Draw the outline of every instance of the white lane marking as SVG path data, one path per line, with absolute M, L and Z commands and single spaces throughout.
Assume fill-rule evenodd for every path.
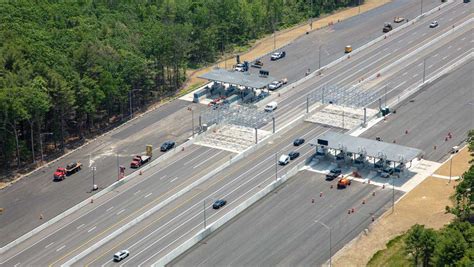
M 451 18 L 447 21 L 451 21 L 455 18 Z
M 88 230 L 87 232 L 89 233 L 96 229 L 96 226 L 94 226 L 94 227 Z
M 19 262 L 15 264 L 14 267 L 20 266 L 20 262 Z
M 418 67 L 423 65 L 425 63 L 422 62 L 417 65 Z
M 431 57 L 436 57 L 440 54 L 438 53 L 434 55 Z
M 82 228 L 85 224 L 82 224 L 80 225 L 75 229 L 79 229 Z
M 146 195 L 143 197 L 146 198 L 152 195 L 152 193 L 150 193 Z
M 51 242 L 51 243 L 45 246 L 45 250 L 46 249 L 55 243 L 56 242 Z
M 456 50 L 459 51 L 463 48 L 460 47 Z
M 467 38 L 465 37 L 464 37 L 460 40 L 463 41 Z
M 125 209 L 123 209 L 117 213 L 115 214 L 118 215 L 119 215 L 125 211 Z
M 401 43 L 403 40 L 404 39 L 400 39 L 397 43 Z
M 414 78 L 418 76 L 418 74 L 416 74 L 412 76 Z
M 162 237 L 143 249 L 133 256 L 137 256 L 143 252 L 175 231 L 189 221 L 202 214 L 198 213 L 183 223 L 166 234 Z M 144 261 L 143 260 L 142 264 L 148 261 L 163 251 L 191 232 L 197 227 L 201 227 L 201 225 L 197 225 L 192 228 L 188 231 L 167 245 L 166 247 L 155 253 Z M 241 199 L 246 195 L 257 188 L 258 188 L 268 181 L 274 179 L 274 175 L 272 175 L 243 194 L 233 201 L 228 203 L 227 205 L 234 203 Z M 315 152 L 311 149 L 305 153 L 300 157 L 304 158 L 303 157 L 310 153 L 314 153 Z M 218 215 L 219 211 L 208 217 L 209 221 L 213 217 Z M 238 187 L 231 192 L 222 197 L 224 198 L 232 193 L 236 190 L 241 186 Z M 255 175 L 253 178 L 244 183 L 245 184 L 249 182 L 259 175 Z M 265 171 L 273 168 L 273 166 L 269 166 Z M 133 257 L 129 259 L 130 261 Z M 197 205 L 201 203 L 195 204 Z
M 447 49 L 453 48 L 452 47 L 452 45 L 449 45 Z
M 428 34 L 426 32 L 422 34 L 422 36 L 426 36 Z
M 410 44 L 414 42 L 414 40 L 411 40 L 407 43 Z
M 241 177 L 247 176 L 245 175 L 255 169 L 256 171 L 258 166 L 265 163 L 268 167 L 263 170 L 266 171 L 275 167 L 273 164 L 268 164 L 268 160 L 273 163 L 274 155 L 270 155 L 244 172 L 239 175 L 229 182 L 225 184 L 210 195 L 213 195 L 223 190 L 237 181 L 241 181 Z M 183 214 L 188 214 L 189 211 L 194 209 L 197 206 L 201 204 L 201 202 L 198 202 L 186 210 L 175 216 L 172 219 L 156 229 L 152 232 L 130 246 L 128 248 L 130 249 L 134 247 L 141 242 L 142 242 L 174 221 L 179 219 Z M 185 224 L 200 214 L 197 214 L 192 217 L 177 227 L 164 236 L 160 238 L 131 257 L 129 256 L 123 264 L 125 264 L 134 258 L 139 255 L 147 249 L 166 237 L 178 228 Z M 315 136 L 323 134 L 330 131 L 326 129 L 319 133 L 319 128 L 313 128 L 306 133 L 301 136 L 304 137 L 311 135 Z M 252 178 L 246 181 L 230 192 L 221 198 L 224 198 L 231 194 L 246 184 L 250 182 L 259 177 L 258 173 L 257 175 L 252 176 Z M 239 199 L 246 195 L 250 191 L 258 187 L 269 179 L 273 179 L 273 174 L 272 177 L 268 178 L 239 197 Z M 289 144 L 279 150 L 283 151 L 288 149 L 293 144 Z M 302 159 L 307 153 L 314 153 L 312 149 L 309 149 L 305 154 L 301 155 Z M 278 170 L 281 171 L 282 169 Z
M 171 183 L 178 179 L 178 177 L 176 177 L 169 182 Z
M 433 63 L 432 65 L 429 65 L 428 68 L 429 68 L 433 67 Z
M 58 252 L 66 247 L 67 246 L 63 245 L 56 250 Z
M 113 206 L 109 208 L 105 211 L 107 212 L 113 209 L 115 207 L 113 207 Z
M 160 178 L 158 179 L 161 180 L 162 180 L 166 178 L 167 176 L 166 175 Z
M 214 155 L 210 157 L 205 160 L 194 166 L 193 165 L 193 169 L 197 168 L 205 163 L 210 160 L 217 156 L 222 152 L 224 151 L 219 151 L 221 152 L 217 153 Z
M 441 59 L 444 60 L 445 60 L 449 57 L 447 56 L 446 56 Z
M 135 192 L 134 195 L 136 195 L 142 191 L 140 190 L 139 190 Z
M 407 75 L 407 72 L 405 72 L 401 75 L 403 76 Z
M 416 31 L 412 33 L 412 35 L 416 35 L 418 33 Z
M 387 51 L 388 49 L 389 48 L 385 48 L 384 50 L 383 48 L 383 52 Z

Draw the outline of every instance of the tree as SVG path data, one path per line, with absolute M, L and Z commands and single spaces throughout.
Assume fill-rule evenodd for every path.
M 452 227 L 447 227 L 442 231 L 438 242 L 435 249 L 432 262 L 433 262 L 435 266 L 453 266 L 463 258 L 468 248 L 468 244 L 459 230 Z
M 435 231 L 431 229 L 425 229 L 423 225 L 416 224 L 409 230 L 405 241 L 406 247 L 406 252 L 410 254 L 413 258 L 414 265 L 418 266 L 421 261 L 422 266 L 429 266 L 429 262 L 435 248 L 437 237 L 437 235 Z

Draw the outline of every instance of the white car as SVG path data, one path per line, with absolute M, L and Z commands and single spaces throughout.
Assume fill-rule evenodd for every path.
M 113 259 L 114 261 L 118 262 L 124 259 L 130 255 L 128 254 L 130 254 L 128 250 L 122 250 L 114 254 Z
M 434 28 L 438 26 L 439 25 L 437 21 L 433 21 L 429 26 L 430 28 Z
M 245 71 L 244 64 L 237 64 L 234 70 L 236 71 L 243 72 Z
M 279 160 L 279 164 L 281 165 L 285 165 L 289 163 L 290 161 L 290 157 L 288 155 L 285 154 L 281 155 L 281 156 Z
M 270 89 L 268 90 L 275 90 L 281 87 L 283 83 L 279 81 L 273 81 L 273 82 L 269 84 L 268 88 Z
M 274 101 L 269 103 L 265 106 L 264 110 L 267 112 L 271 112 L 275 110 L 275 108 L 276 110 L 278 105 L 277 102 Z
M 284 51 L 280 51 L 282 52 L 275 52 L 271 54 L 271 61 L 274 61 L 282 58 L 286 56 L 286 52 Z

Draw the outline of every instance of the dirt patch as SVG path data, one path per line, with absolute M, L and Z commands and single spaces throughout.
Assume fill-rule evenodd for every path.
M 451 173 L 452 176 L 461 176 L 464 172 L 466 170 L 470 167 L 469 161 L 472 159 L 468 150 L 467 149 L 463 149 L 455 156 L 457 160 L 453 159 Z M 450 163 L 448 160 L 447 164 L 442 165 L 436 172 L 436 174 L 445 176 L 449 176 L 450 172 Z
M 275 47 L 278 48 L 290 43 L 299 37 L 303 35 L 308 31 L 316 30 L 324 27 L 331 23 L 336 23 L 359 14 L 359 7 L 354 7 L 341 10 L 336 13 L 328 15 L 312 22 L 312 30 L 308 23 L 301 24 L 294 27 L 277 32 L 275 40 Z M 272 34 L 255 42 L 251 48 L 247 52 L 240 54 L 241 61 L 250 61 L 262 56 L 274 50 L 274 39 Z M 235 62 L 234 56 L 229 56 L 225 61 L 223 60 L 211 66 L 197 70 L 192 70 L 188 71 L 188 80 L 185 87 L 191 86 L 197 83 L 202 83 L 205 81 L 196 77 L 212 70 L 212 68 L 219 66 L 223 69 L 226 65 L 229 69 Z M 364 4 L 360 6 L 360 13 L 365 12 L 392 1 L 390 0 L 366 0 Z
M 453 180 L 450 184 L 447 179 L 429 177 L 411 191 L 395 205 L 395 209 L 393 213 L 389 210 L 378 220 L 372 225 L 368 235 L 361 235 L 351 243 L 341 250 L 334 258 L 333 262 L 335 266 L 366 266 L 372 255 L 379 250 L 385 249 L 388 241 L 396 236 L 401 234 L 408 230 L 411 226 L 417 223 L 422 224 L 429 228 L 439 229 L 450 222 L 455 216 L 445 213 L 445 207 L 452 204 L 450 197 L 454 192 L 454 186 L 458 184 Z M 466 147 L 453 157 L 452 173 L 461 174 L 470 167 L 468 163 L 470 158 Z M 449 167 L 449 161 L 441 166 L 435 173 L 440 173 Z

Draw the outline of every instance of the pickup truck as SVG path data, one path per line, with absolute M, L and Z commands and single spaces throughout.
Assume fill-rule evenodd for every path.
M 80 170 L 82 165 L 82 163 L 78 162 L 74 162 L 67 165 L 66 168 L 60 167 L 57 168 L 53 175 L 53 180 L 55 181 L 59 181 L 63 180 L 68 176 Z
M 326 175 L 326 180 L 331 181 L 340 176 L 342 172 L 342 170 L 338 168 L 337 168 L 330 170 L 331 171 L 327 174 Z
M 149 156 L 144 156 L 138 155 L 133 158 L 131 163 L 130 166 L 132 168 L 137 168 L 141 166 L 149 161 L 150 161 L 151 157 Z
M 256 60 L 252 65 L 251 63 L 251 67 L 258 68 L 262 68 L 263 66 L 263 62 L 260 60 Z

